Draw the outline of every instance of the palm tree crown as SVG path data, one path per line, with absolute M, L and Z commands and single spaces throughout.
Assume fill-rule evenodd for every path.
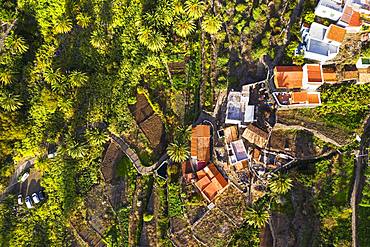
M 262 227 L 266 224 L 270 216 L 268 210 L 267 210 L 263 208 L 249 207 L 251 208 L 248 208 L 245 214 L 245 218 L 246 218 L 248 224 L 253 226 L 257 228 L 261 228 Z
M 167 149 L 167 153 L 171 160 L 178 163 L 185 161 L 189 156 L 190 153 L 188 147 L 187 143 L 174 142 L 169 145 Z
M 292 179 L 285 176 L 275 176 L 275 178 L 274 179 L 270 181 L 269 187 L 272 192 L 276 194 L 284 194 L 288 192 L 291 189 L 292 185 Z
M 179 19 L 175 24 L 175 30 L 176 34 L 182 37 L 185 37 L 189 35 L 195 28 L 194 21 L 190 19 Z
M 222 23 L 220 19 L 218 17 L 214 16 L 206 16 L 202 22 L 202 26 L 203 30 L 209 33 L 210 34 L 215 34 L 221 29 Z
M 186 12 L 190 18 L 196 19 L 200 18 L 203 14 L 205 10 L 205 6 L 204 2 L 197 0 L 187 0 L 185 3 L 185 8 Z

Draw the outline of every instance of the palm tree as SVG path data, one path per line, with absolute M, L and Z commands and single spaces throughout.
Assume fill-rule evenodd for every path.
M 183 19 L 179 19 L 175 24 L 175 31 L 179 36 L 184 37 L 188 36 L 192 31 L 194 31 L 195 28 L 194 21 L 190 19 L 181 18 Z
M 272 192 L 276 194 L 284 194 L 288 192 L 291 189 L 292 185 L 292 179 L 285 176 L 279 176 L 275 175 L 275 178 L 270 181 L 269 187 L 271 191 Z
M 178 142 L 186 144 L 190 141 L 191 135 L 191 126 L 179 126 L 175 131 L 175 140 Z
M 74 87 L 80 87 L 85 84 L 88 80 L 88 75 L 87 77 L 86 73 L 81 72 L 77 71 L 73 71 L 69 76 L 69 81 L 73 88 Z
M 187 0 L 185 3 L 185 8 L 186 12 L 190 18 L 195 19 L 197 19 L 201 17 L 205 10 L 205 6 L 204 2 L 197 0 Z
M 246 210 L 245 217 L 248 224 L 257 228 L 260 228 L 264 226 L 268 221 L 270 216 L 268 210 L 267 210 L 264 208 L 250 207 Z
M 182 6 L 181 0 L 175 0 L 173 4 L 174 8 L 174 14 L 177 15 L 181 15 L 185 13 L 184 9 L 183 8 L 183 4 Z
M 107 42 L 105 38 L 104 39 L 105 35 L 104 34 L 98 31 L 94 31 L 92 34 L 90 42 L 93 47 L 101 51 L 106 51 L 107 47 Z
M 23 37 L 17 36 L 18 35 L 14 35 L 9 37 L 8 36 L 7 43 L 7 47 L 9 47 L 11 49 L 12 53 L 17 54 L 21 54 L 25 53 L 28 49 L 28 47 Z
M 165 44 L 165 39 L 159 32 L 155 31 L 150 28 L 146 27 L 144 27 L 139 31 L 138 38 L 139 42 L 144 45 L 150 50 L 154 52 L 156 52 L 160 51 L 164 48 Z
M 75 159 L 82 158 L 86 155 L 88 150 L 87 149 L 86 145 L 78 142 L 74 140 L 73 140 L 68 143 L 68 144 L 66 152 L 69 156 Z
M 167 153 L 171 160 L 177 163 L 180 163 L 188 159 L 190 153 L 188 148 L 188 144 L 186 143 L 182 143 L 175 141 L 175 142 L 170 144 L 167 149 Z
M 77 24 L 83 28 L 87 28 L 89 25 L 91 21 L 91 18 L 88 16 L 84 14 L 81 13 L 76 16 L 77 22 Z
M 0 105 L 5 111 L 9 111 L 9 112 L 18 110 L 22 105 L 22 104 L 20 101 L 20 96 L 18 95 L 14 95 L 10 93 L 9 94 L 5 93 L 1 93 L 0 96 Z
M 218 17 L 214 16 L 207 15 L 202 22 L 202 26 L 203 30 L 210 34 L 216 34 L 220 29 L 222 25 L 222 23 L 220 19 Z
M 95 129 L 87 129 L 86 134 L 85 134 L 87 139 L 91 145 L 92 144 L 94 146 L 101 146 L 107 142 L 109 138 L 106 132 L 101 130 L 97 128 L 93 128 Z
M 71 20 L 70 20 L 66 18 L 62 18 L 62 19 L 58 21 L 56 25 L 54 26 L 54 30 L 56 34 L 67 33 L 72 30 L 72 24 Z
M 0 72 L 0 80 L 4 85 L 8 85 L 12 83 L 13 81 L 13 72 L 9 70 L 3 70 L 1 71 Z

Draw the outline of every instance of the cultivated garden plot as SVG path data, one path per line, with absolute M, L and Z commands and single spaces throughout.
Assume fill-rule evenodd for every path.
M 227 244 L 230 237 L 233 231 L 237 228 L 227 215 L 223 213 L 220 209 L 214 208 L 208 212 L 205 216 L 192 227 L 194 235 L 202 242 L 210 246 L 224 246 Z
M 215 205 L 229 217 L 233 222 L 237 224 L 237 226 L 241 226 L 243 223 L 245 219 L 244 215 L 245 211 L 247 208 L 247 197 L 239 190 L 235 187 L 235 186 L 231 185 L 215 200 Z

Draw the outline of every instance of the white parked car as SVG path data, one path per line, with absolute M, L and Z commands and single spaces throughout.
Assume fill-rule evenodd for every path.
M 25 203 L 27 207 L 28 208 L 32 208 L 33 206 L 32 205 L 32 201 L 30 196 L 27 196 L 25 199 Z
M 18 195 L 18 205 L 22 205 L 23 203 L 22 199 L 22 195 L 20 195 L 22 194 Z
M 40 200 L 37 194 L 35 193 L 33 193 L 32 196 L 32 198 L 35 204 L 37 204 L 41 201 Z

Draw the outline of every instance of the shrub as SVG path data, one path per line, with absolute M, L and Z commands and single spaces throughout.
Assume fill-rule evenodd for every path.
M 153 214 L 145 213 L 143 218 L 144 222 L 149 222 L 153 220 L 154 216 Z

